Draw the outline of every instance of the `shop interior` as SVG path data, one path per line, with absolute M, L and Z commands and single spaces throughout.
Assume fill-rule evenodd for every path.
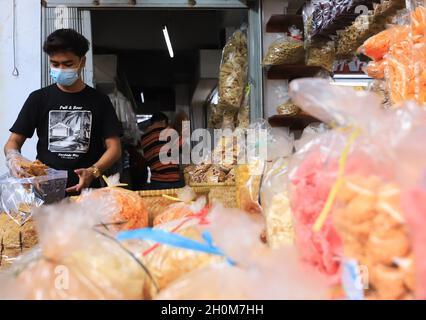
M 174 126 L 176 117 L 191 120 L 191 130 L 199 128 L 208 128 L 208 111 L 206 101 L 217 86 L 222 50 L 228 37 L 237 29 L 247 23 L 248 10 L 230 9 L 228 10 L 175 10 L 171 11 L 159 10 L 96 10 L 91 12 L 94 77 L 93 81 L 96 88 L 109 95 L 117 111 L 125 133 L 122 141 L 124 148 L 123 159 L 120 168 L 116 168 L 126 183 L 132 184 L 131 174 L 126 170 L 135 164 L 129 162 L 138 161 L 129 155 L 129 148 L 134 149 L 138 142 L 138 138 L 148 125 L 150 116 L 155 112 L 163 112 L 169 117 L 170 125 Z M 137 189 L 140 185 L 132 187 Z

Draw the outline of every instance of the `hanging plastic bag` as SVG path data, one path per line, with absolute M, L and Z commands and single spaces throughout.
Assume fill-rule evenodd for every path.
M 228 108 L 240 108 L 244 97 L 244 90 L 247 84 L 248 70 L 248 56 L 247 37 L 244 30 L 237 30 L 228 41 L 223 50 L 222 59 L 219 76 L 219 103 Z
M 102 215 L 111 210 L 109 204 L 99 201 L 84 204 L 63 202 L 59 204 L 37 208 L 34 215 L 40 240 L 40 248 L 32 250 L 17 260 L 7 274 L 7 280 L 0 290 L 0 296 L 5 299 L 36 299 L 40 300 L 75 299 L 142 299 L 142 287 L 148 272 L 141 263 L 117 241 L 105 233 L 97 231 L 92 227 L 102 220 Z

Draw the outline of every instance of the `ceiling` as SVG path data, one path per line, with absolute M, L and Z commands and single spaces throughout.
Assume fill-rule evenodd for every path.
M 191 92 L 189 94 L 190 98 L 196 86 L 199 63 L 198 50 L 203 49 L 221 49 L 226 41 L 225 29 L 239 27 L 246 18 L 247 11 L 234 9 L 225 11 L 205 10 L 192 11 L 188 10 L 162 11 L 144 10 L 118 10 L 92 11 L 92 40 L 95 54 L 108 54 L 112 53 L 118 55 L 118 66 L 122 75 L 124 73 L 133 92 L 139 109 L 144 111 L 165 110 L 174 110 L 175 100 L 173 94 L 174 86 L 178 84 L 186 84 Z M 175 55 L 172 60 L 169 56 L 162 31 L 164 23 L 167 25 Z M 141 105 L 140 96 L 141 91 L 145 91 L 145 103 Z

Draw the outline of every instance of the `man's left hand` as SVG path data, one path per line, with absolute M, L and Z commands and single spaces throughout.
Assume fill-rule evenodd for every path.
M 78 169 L 74 171 L 79 177 L 79 183 L 76 185 L 72 187 L 66 189 L 66 192 L 79 192 L 83 189 L 89 187 L 94 179 L 95 178 L 93 172 L 90 168 L 86 169 Z

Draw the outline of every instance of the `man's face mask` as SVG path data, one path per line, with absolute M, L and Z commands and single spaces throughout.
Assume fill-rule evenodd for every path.
M 70 68 L 72 69 L 64 69 L 51 67 L 50 70 L 50 75 L 53 81 L 58 84 L 64 86 L 70 86 L 74 84 L 77 80 L 79 77 L 79 70 L 81 63 L 82 59 L 76 69 Z

